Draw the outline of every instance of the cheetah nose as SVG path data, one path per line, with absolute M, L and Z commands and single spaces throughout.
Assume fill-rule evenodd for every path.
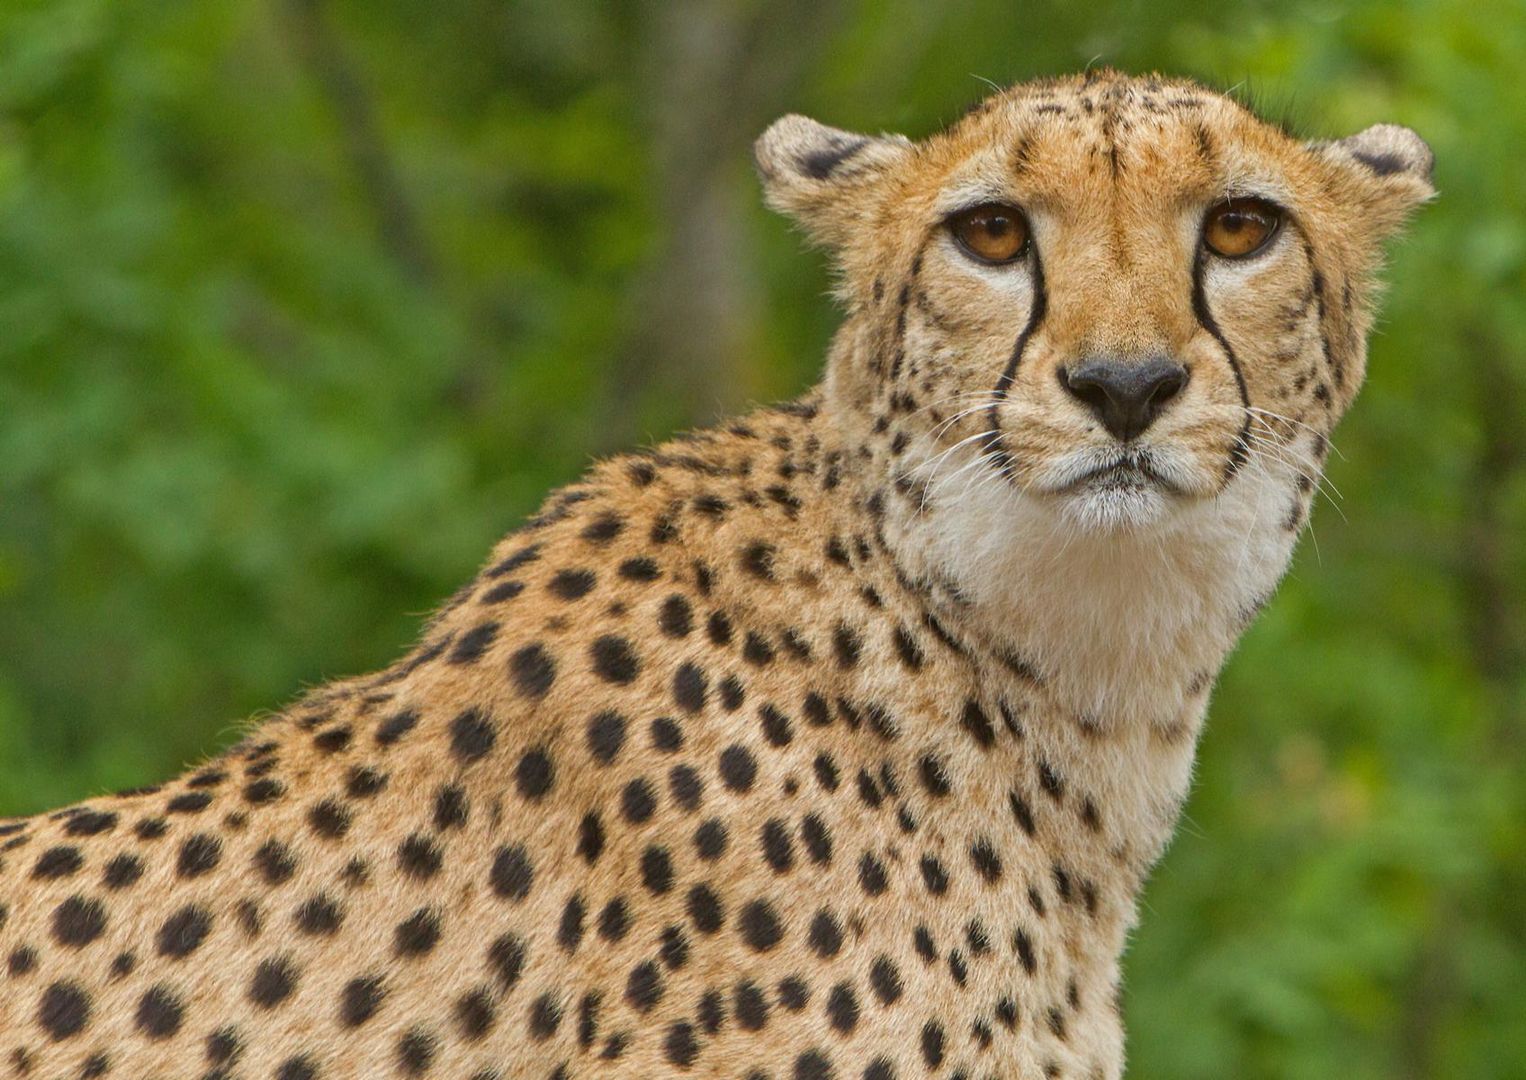
M 1133 439 L 1145 431 L 1170 401 L 1179 394 L 1188 382 L 1189 372 L 1184 366 L 1168 358 L 1156 356 L 1137 361 L 1111 357 L 1091 357 L 1058 369 L 1059 381 L 1066 390 L 1090 409 L 1109 432 L 1122 441 Z

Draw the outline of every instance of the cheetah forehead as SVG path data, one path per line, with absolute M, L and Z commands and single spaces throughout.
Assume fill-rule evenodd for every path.
M 1347 139 L 1307 142 L 1227 95 L 1186 79 L 1094 71 L 1082 75 L 1020 83 L 990 96 L 946 129 L 918 143 L 898 135 L 856 135 L 794 115 L 778 120 L 756 143 L 755 154 L 769 205 L 796 218 L 813 238 L 831 248 L 872 251 L 864 267 L 884 258 L 886 246 L 912 247 L 946 213 L 984 198 L 1017 202 L 1075 218 L 1098 210 L 1138 219 L 1216 197 L 1240 193 L 1271 196 L 1310 216 L 1329 231 L 1352 230 L 1352 220 L 1369 226 L 1353 239 L 1379 241 L 1401 223 L 1409 210 L 1433 195 L 1431 150 L 1417 134 L 1399 125 L 1381 123 Z

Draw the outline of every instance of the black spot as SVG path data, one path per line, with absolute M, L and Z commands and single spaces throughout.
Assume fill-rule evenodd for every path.
M 69 846 L 57 846 L 45 850 L 39 857 L 33 867 L 32 877 L 41 880 L 52 880 L 71 876 L 79 870 L 84 861 L 79 849 Z
M 532 1038 L 537 1041 L 545 1041 L 556 1031 L 562 1016 L 562 1010 L 552 993 L 548 992 L 538 996 L 530 1006 L 528 1028 Z
M 72 982 L 55 982 L 47 987 L 40 999 L 36 1021 L 52 1040 L 60 1041 L 78 1034 L 88 1024 L 91 1013 L 91 1002 L 88 994 L 78 985 Z
M 987 839 L 982 838 L 976 841 L 970 849 L 971 861 L 978 873 L 988 882 L 994 882 L 1000 879 L 1002 872 L 1002 863 L 992 843 Z
M 515 770 L 515 782 L 521 796 L 530 800 L 538 800 L 546 796 L 554 785 L 554 767 L 551 759 L 543 748 L 533 748 L 525 753 L 520 759 Z
M 623 530 L 623 523 L 617 515 L 609 512 L 605 512 L 586 525 L 581 533 L 583 538 L 592 542 L 602 544 L 612 540 Z
M 799 1055 L 794 1063 L 793 1080 L 832 1080 L 835 1075 L 829 1060 L 821 1051 L 813 1049 Z
M 68 819 L 63 828 L 64 833 L 71 836 L 85 836 L 96 835 L 114 828 L 119 819 L 116 813 L 94 810 L 84 810 Z
M 322 753 L 329 754 L 336 753 L 347 748 L 352 738 L 352 730 L 347 726 L 336 726 L 320 732 L 313 737 L 313 746 Z
M 443 858 L 440 848 L 428 835 L 416 833 L 403 840 L 396 851 L 399 868 L 405 876 L 420 880 L 426 880 L 436 875 L 442 867 Z
M 653 748 L 665 753 L 672 753 L 681 749 L 685 743 L 682 729 L 676 721 L 669 717 L 658 717 L 652 721 L 650 732 Z
M 187 838 L 182 844 L 177 857 L 177 874 L 184 878 L 194 878 L 206 873 L 215 868 L 221 860 L 222 848 L 220 841 L 211 835 L 204 833 L 197 833 Z
M 417 725 L 419 718 L 418 714 L 411 710 L 405 710 L 388 717 L 378 725 L 375 737 L 377 744 L 383 746 L 393 745 Z
M 675 594 L 668 597 L 663 603 L 659 611 L 658 624 L 662 633 L 669 637 L 680 638 L 687 636 L 692 631 L 692 609 L 685 597 Z
M 990 719 L 975 700 L 966 700 L 961 720 L 961 727 L 984 749 L 990 748 L 995 743 L 995 731 Z
M 871 853 L 865 852 L 861 858 L 858 867 L 859 883 L 865 894 L 872 897 L 883 894 L 888 887 L 888 876 L 883 863 Z
M 556 664 L 542 645 L 536 643 L 522 647 L 511 656 L 509 663 L 510 677 L 520 694 L 537 699 L 545 696 L 555 679 Z
M 766 952 L 772 949 L 783 939 L 783 929 L 776 911 L 769 901 L 760 899 L 748 902 L 739 912 L 738 925 L 743 939 L 754 951 Z
M 103 883 L 107 888 L 115 890 L 131 886 L 141 877 L 144 871 L 143 862 L 136 856 L 126 852 L 113 857 L 106 865 L 103 874 Z
M 891 1062 L 882 1055 L 872 1060 L 864 1071 L 862 1080 L 897 1080 L 897 1075 Z
M 1025 834 L 1031 837 L 1035 835 L 1036 829 L 1036 824 L 1030 807 L 1025 799 L 1014 791 L 1009 794 L 1009 805 L 1015 819 Z
M 394 931 L 394 949 L 399 956 L 423 956 L 432 950 L 440 938 L 440 925 L 439 916 L 428 908 L 417 910 L 406 919 L 397 925 Z
M 294 875 L 296 868 L 296 860 L 288 845 L 273 839 L 267 841 L 255 852 L 254 859 L 255 865 L 266 882 L 272 885 L 282 884 Z
M 618 568 L 619 575 L 626 580 L 644 583 L 656 580 L 660 575 L 660 570 L 656 562 L 650 558 L 645 556 L 629 558 L 623 561 Z
M 516 986 L 522 975 L 527 952 L 525 944 L 522 939 L 513 934 L 505 934 L 494 941 L 488 949 L 488 964 L 503 991 L 507 992 Z
M 498 604 L 518 596 L 524 591 L 524 582 L 511 580 L 497 584 L 482 594 L 479 602 L 485 605 Z
M 661 944 L 659 950 L 659 957 L 670 970 L 679 970 L 687 964 L 690 948 L 688 938 L 679 926 L 671 925 L 664 928 L 661 937 Z
M 598 932 L 603 939 L 610 942 L 617 942 L 624 939 L 630 925 L 630 915 L 628 906 L 622 897 L 617 897 L 607 903 L 600 913 Z
M 856 997 L 851 987 L 846 983 L 837 983 L 830 992 L 826 1006 L 826 1011 L 830 1024 L 837 1030 L 846 1034 L 855 1029 L 859 1016 L 859 1008 Z
M 939 859 L 932 855 L 925 855 L 920 862 L 920 866 L 925 886 L 931 895 L 940 896 L 946 892 L 949 886 L 949 879 L 947 871 Z
M 776 873 L 784 873 L 792 869 L 794 864 L 794 852 L 793 841 L 787 826 L 782 820 L 775 818 L 765 822 L 761 830 L 761 844 L 765 859 Z
M 295 1055 L 286 1059 L 278 1069 L 275 1075 L 275 1080 L 316 1080 L 318 1073 L 317 1068 L 307 1056 Z
M 940 798 L 945 797 L 950 793 L 951 787 L 947 769 L 941 758 L 933 754 L 924 754 L 919 762 L 919 774 L 922 785 L 932 796 Z
M 558 930 L 557 939 L 559 944 L 564 951 L 570 953 L 575 951 L 583 938 L 586 907 L 581 895 L 573 895 L 564 907 Z
M 637 676 L 640 665 L 630 642 L 625 638 L 613 635 L 605 635 L 596 639 L 590 647 L 590 656 L 595 673 L 605 681 L 622 685 L 631 683 Z
M 298 973 L 288 958 L 273 958 L 262 961 L 256 968 L 248 990 L 248 999 L 261 1008 L 270 1008 L 287 998 L 295 988 Z
M 165 920 L 156 934 L 156 949 L 159 955 L 177 959 L 188 955 L 200 946 L 211 929 L 212 916 L 205 908 L 193 904 L 180 908 Z
M 52 936 L 58 944 L 73 948 L 81 947 L 97 939 L 104 932 L 107 921 L 106 910 L 99 900 L 76 895 L 66 899 L 54 909 L 51 927 Z
M 501 577 L 538 559 L 540 555 L 540 548 L 538 544 L 528 546 L 502 560 L 486 571 L 485 576 L 489 578 Z
M 590 811 L 580 820 L 578 840 L 576 851 L 589 866 L 593 865 L 602 853 L 605 842 L 604 831 L 600 817 L 596 812 Z
M 298 929 L 307 934 L 319 936 L 330 936 L 337 931 L 343 920 L 343 911 L 339 905 L 326 895 L 318 894 L 303 902 L 294 913 L 293 919 Z
M 577 600 L 592 591 L 596 583 L 596 574 L 590 569 L 565 569 L 555 573 L 548 586 L 549 590 L 558 597 L 565 600 Z
M 710 862 L 718 859 L 724 852 L 728 843 L 728 832 L 726 827 L 720 820 L 712 818 L 705 821 L 696 829 L 694 840 L 696 851 L 700 858 Z
M 738 744 L 733 744 L 721 752 L 719 760 L 720 775 L 724 784 L 733 791 L 744 792 L 750 791 L 756 778 L 757 766 L 754 757 L 750 751 Z
M 656 895 L 664 894 L 671 890 L 673 881 L 673 872 L 671 859 L 666 848 L 655 844 L 646 848 L 642 855 L 640 864 L 643 883 L 648 890 Z
M 708 885 L 700 884 L 691 888 L 687 896 L 687 909 L 696 929 L 703 933 L 710 934 L 720 930 L 724 921 L 724 910 L 721 900 Z
M 629 782 L 622 790 L 621 803 L 622 813 L 626 820 L 634 824 L 640 824 L 650 819 L 656 807 L 656 793 L 651 783 L 644 778 L 638 778 Z
M 485 988 L 479 988 L 464 995 L 457 1000 L 454 1011 L 458 1029 L 463 1037 L 469 1041 L 476 1041 L 485 1036 L 496 1020 L 496 1010 L 491 992 Z
M 679 1022 L 671 1025 L 668 1029 L 663 1042 L 664 1056 L 669 1063 L 681 1067 L 686 1068 L 693 1064 L 698 1052 L 698 1047 L 691 1024 L 685 1022 Z
M 832 633 L 832 650 L 836 653 L 839 668 L 852 668 L 858 665 L 859 655 L 864 647 L 859 639 L 858 632 L 843 622 L 838 622 Z
M 287 792 L 284 784 L 272 778 L 262 777 L 251 782 L 244 787 L 243 796 L 246 801 L 254 805 L 263 805 L 279 798 Z
M 734 711 L 739 708 L 745 699 L 745 690 L 739 678 L 734 674 L 728 674 L 722 678 L 719 684 L 722 705 L 728 711 Z
M 590 753 L 599 764 L 606 765 L 614 760 L 624 745 L 626 735 L 627 721 L 621 714 L 607 710 L 592 716 L 587 723 L 586 736 Z
M 38 956 L 35 949 L 27 946 L 22 946 L 13 950 L 7 959 L 7 970 L 10 975 L 17 977 L 28 974 L 36 968 Z
M 637 1011 L 643 1013 L 650 1011 L 661 999 L 665 989 L 660 969 L 656 963 L 651 961 L 645 961 L 633 967 L 628 976 L 625 993 L 625 1000 Z
M 773 648 L 769 645 L 766 639 L 756 632 L 749 631 L 744 637 L 743 650 L 743 659 L 747 662 L 756 666 L 763 666 L 772 662 L 775 655 Z
M 345 786 L 347 795 L 353 798 L 371 798 L 384 789 L 389 778 L 384 774 L 369 766 L 358 765 L 350 768 L 346 775 Z
M 437 791 L 434 803 L 433 817 L 434 827 L 442 832 L 464 827 L 468 816 L 468 804 L 465 793 L 458 785 L 444 785 Z
M 308 822 L 319 835 L 329 839 L 340 839 L 347 833 L 351 823 L 351 814 L 335 800 L 328 799 L 315 804 L 308 812 Z
M 924 1025 L 921 1031 L 921 1046 L 923 1059 L 930 1069 L 936 1069 L 940 1067 L 943 1061 L 945 1036 L 943 1026 L 936 1021 L 930 1019 Z
M 523 900 L 528 894 L 533 882 L 533 869 L 529 854 L 523 845 L 499 846 L 490 874 L 490 882 L 494 891 L 498 896 L 517 901 Z
M 190 814 L 197 813 L 205 809 L 212 802 L 212 796 L 205 792 L 186 792 L 172 798 L 166 805 L 166 811 L 170 813 L 179 813 Z
M 403 1072 L 410 1076 L 419 1076 L 427 1072 L 433 1063 L 438 1049 L 438 1040 L 434 1035 L 420 1028 L 414 1028 L 403 1035 L 398 1044 L 398 1062 Z
M 340 1007 L 340 1022 L 347 1027 L 356 1027 L 362 1025 L 376 1014 L 385 995 L 382 979 L 376 975 L 351 979 L 341 992 Z
M 820 753 L 813 762 L 813 768 L 818 784 L 825 790 L 829 792 L 837 790 L 840 782 L 839 772 L 835 763 L 828 753 Z
M 169 1038 L 179 1031 L 183 1018 L 183 1003 L 165 984 L 157 984 L 146 991 L 139 1000 L 135 1018 L 136 1028 L 149 1038 L 156 1040 Z
M 842 946 L 843 938 L 841 925 L 835 916 L 823 909 L 817 912 L 812 921 L 808 930 L 807 941 L 812 950 L 825 959 L 836 956 Z
M 899 970 L 890 957 L 881 954 L 873 963 L 870 970 L 870 986 L 882 1004 L 889 1005 L 899 1000 L 903 993 L 903 985 Z
M 496 733 L 493 723 L 477 709 L 467 709 L 458 714 L 450 723 L 451 752 L 463 764 L 479 760 L 491 751 L 496 741 Z
M 676 803 L 685 810 L 692 811 L 701 804 L 703 792 L 703 782 L 698 772 L 689 765 L 675 765 L 671 771 L 669 778 L 672 795 Z
M 139 821 L 134 827 L 134 833 L 139 839 L 147 841 L 157 839 L 165 835 L 169 827 L 163 818 L 150 818 Z
M 793 734 L 789 718 L 772 705 L 765 703 L 759 710 L 764 736 L 770 744 L 780 748 L 792 742 Z
M 801 821 L 801 835 L 812 861 L 819 865 L 830 865 L 832 854 L 832 842 L 829 829 L 818 815 L 808 814 Z
M 775 576 L 776 549 L 771 544 L 756 542 L 744 548 L 741 555 L 741 565 L 746 572 L 760 580 L 773 581 Z
M 676 670 L 673 680 L 673 696 L 679 707 L 687 712 L 696 713 L 702 710 L 706 702 L 708 689 L 707 680 L 703 670 L 693 663 L 685 662 Z

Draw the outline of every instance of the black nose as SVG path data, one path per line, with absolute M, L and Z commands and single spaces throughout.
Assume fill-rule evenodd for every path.
M 1124 441 L 1134 438 L 1146 430 L 1171 399 L 1178 395 L 1188 381 L 1188 371 L 1182 365 L 1162 356 L 1134 360 L 1110 357 L 1089 358 L 1059 369 L 1059 381 L 1073 395 L 1088 406 L 1111 434 Z

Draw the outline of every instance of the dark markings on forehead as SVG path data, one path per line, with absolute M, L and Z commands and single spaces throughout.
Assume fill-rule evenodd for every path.
M 1200 123 L 1194 126 L 1194 137 L 1200 158 L 1205 167 L 1212 169 L 1216 166 L 1217 151 L 1212 137 L 1206 126 Z

